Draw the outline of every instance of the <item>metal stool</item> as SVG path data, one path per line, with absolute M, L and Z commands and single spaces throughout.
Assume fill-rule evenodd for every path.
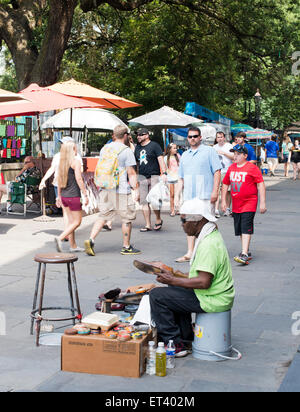
M 81 320 L 82 316 L 79 300 L 77 285 L 74 266 L 74 262 L 79 258 L 72 254 L 62 253 L 50 253 L 48 254 L 39 254 L 34 257 L 34 260 L 39 263 L 37 274 L 33 304 L 31 315 L 31 326 L 30 333 L 33 335 L 34 320 L 36 320 L 36 346 L 39 346 L 40 327 L 42 321 L 60 321 L 73 320 L 73 326 L 76 319 Z M 45 284 L 46 270 L 46 264 L 67 264 L 68 276 L 68 286 L 70 297 L 70 307 L 43 307 L 43 300 Z M 44 318 L 41 312 L 49 310 L 70 310 L 72 315 L 73 316 L 62 318 Z M 39 305 L 37 308 L 37 304 L 42 265 L 43 265 L 39 301 Z M 76 305 L 76 309 L 74 306 L 74 302 L 73 293 L 75 293 Z

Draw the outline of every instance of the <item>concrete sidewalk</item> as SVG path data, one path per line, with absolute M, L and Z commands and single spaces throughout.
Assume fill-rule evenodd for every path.
M 255 233 L 251 247 L 253 258 L 249 266 L 241 266 L 232 260 L 236 292 L 236 298 L 232 313 L 232 344 L 244 355 L 240 361 L 210 362 L 194 360 L 191 356 L 177 360 L 176 367 L 163 379 L 146 375 L 138 379 L 60 372 L 60 348 L 45 346 L 35 347 L 35 338 L 29 334 L 30 322 L 29 314 L 31 310 L 37 265 L 33 260 L 35 253 L 55 251 L 53 237 L 62 231 L 62 218 L 56 218 L 48 223 L 35 222 L 32 215 L 26 218 L 0 215 L 0 245 L 1 255 L 0 278 L 0 311 L 5 315 L 6 325 L 5 335 L 0 337 L 0 391 L 65 391 L 152 392 L 253 391 L 278 391 L 300 344 L 300 337 L 292 333 L 293 320 L 292 314 L 300 310 L 299 294 L 300 290 L 299 232 L 298 227 L 299 218 L 300 182 L 278 177 L 272 178 L 266 177 L 268 212 L 264 215 L 256 214 Z M 92 258 L 82 253 L 75 265 L 83 314 L 92 313 L 99 294 L 115 287 L 125 288 L 132 285 L 155 281 L 154 277 L 138 271 L 132 264 L 135 257 L 120 255 L 121 240 L 120 223 L 116 221 L 111 232 L 102 232 L 96 240 L 96 256 Z M 174 259 L 186 252 L 186 243 L 178 215 L 172 218 L 166 211 L 163 215 L 164 224 L 160 232 L 139 233 L 143 220 L 140 211 L 132 233 L 132 243 L 143 252 L 142 259 L 161 260 L 175 267 Z M 63 304 L 68 297 L 63 269 L 58 266 L 50 266 L 47 271 L 45 304 Z M 233 236 L 233 218 L 221 218 L 218 222 L 231 258 L 240 251 L 240 240 Z M 77 233 L 78 244 L 83 245 L 97 216 L 84 217 L 83 223 Z M 188 264 L 177 264 L 181 270 L 188 270 Z

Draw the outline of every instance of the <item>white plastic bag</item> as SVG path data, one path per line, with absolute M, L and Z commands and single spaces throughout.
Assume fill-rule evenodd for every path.
M 169 189 L 167 185 L 161 180 L 151 189 L 146 198 L 146 201 L 151 204 L 152 208 L 155 210 L 161 210 L 163 205 L 164 200 L 165 201 L 169 201 Z

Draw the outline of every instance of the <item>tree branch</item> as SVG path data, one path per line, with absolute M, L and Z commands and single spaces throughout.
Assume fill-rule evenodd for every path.
M 147 4 L 152 2 L 154 0 L 80 0 L 80 5 L 83 12 L 93 11 L 103 4 L 108 4 L 112 7 L 119 10 L 124 11 L 131 11 L 140 7 L 143 5 Z

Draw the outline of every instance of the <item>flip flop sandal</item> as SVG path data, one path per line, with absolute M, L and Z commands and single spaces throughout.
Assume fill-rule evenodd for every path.
M 154 225 L 154 230 L 157 231 L 158 231 L 162 228 L 163 220 L 161 220 L 161 223 L 157 224 Z
M 144 227 L 140 229 L 140 232 L 145 232 L 152 231 L 152 229 L 147 227 Z
M 175 259 L 175 262 L 180 263 L 189 262 L 190 260 L 190 258 L 186 256 L 182 256 L 182 257 Z

